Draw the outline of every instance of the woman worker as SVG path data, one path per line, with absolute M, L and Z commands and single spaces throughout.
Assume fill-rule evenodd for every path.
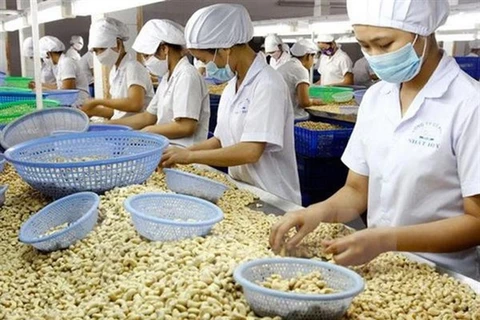
M 106 18 L 93 22 L 90 28 L 89 43 L 89 50 L 93 50 L 100 63 L 105 66 L 111 68 L 109 78 L 111 99 L 95 99 L 88 101 L 83 105 L 82 109 L 87 115 L 101 117 L 108 119 L 118 119 L 130 116 L 143 111 L 149 103 L 154 94 L 153 87 L 149 74 L 143 65 L 137 61 L 134 53 L 127 53 L 125 46 L 125 42 L 129 39 L 127 26 L 121 21 L 111 18 Z
M 53 65 L 50 63 L 46 63 L 44 58 L 41 58 L 41 82 L 46 86 L 44 87 L 56 88 L 56 78 L 53 69 Z M 24 40 L 22 47 L 23 56 L 29 59 L 34 59 L 34 52 L 33 41 L 32 37 L 29 37 Z M 34 88 L 36 82 L 32 81 L 29 85 L 29 87 Z
M 249 14 L 243 6 L 234 4 L 216 4 L 199 10 L 189 19 L 185 30 L 187 47 L 194 56 L 205 63 L 208 74 L 221 80 L 231 79 L 222 95 L 219 106 L 217 126 L 213 138 L 186 149 L 170 148 L 166 151 L 162 160 L 163 167 L 178 164 L 198 163 L 207 165 L 229 167 L 229 173 L 234 178 L 252 184 L 285 199 L 300 203 L 300 194 L 294 147 L 293 124 L 293 110 L 286 85 L 280 75 L 267 64 L 263 54 L 257 54 L 247 45 L 253 36 L 253 27 Z
M 51 65 L 56 78 L 56 86 L 46 85 L 45 87 L 49 89 L 56 89 L 60 90 L 71 89 L 76 89 L 80 91 L 77 99 L 73 106 L 76 107 L 80 107 L 83 103 L 86 100 L 90 97 L 89 92 L 87 78 L 81 71 L 76 62 L 70 58 L 66 57 L 64 53 L 65 47 L 63 43 L 58 38 L 51 36 L 45 36 L 40 39 L 39 42 L 40 51 L 42 56 L 46 57 L 44 62 Z
M 310 116 L 304 109 L 314 105 L 318 105 L 322 104 L 322 101 L 317 99 L 310 99 L 309 94 L 310 81 L 309 72 L 313 65 L 315 56 L 318 50 L 317 47 L 311 40 L 301 39 L 294 44 L 291 49 L 292 58 L 276 70 L 283 76 L 283 77 L 288 86 L 294 110 L 295 120 L 307 120 Z
M 287 250 L 298 245 L 305 236 L 316 228 L 320 222 L 347 222 L 356 218 L 368 208 L 368 228 L 337 240 L 323 242 L 327 253 L 334 254 L 335 261 L 342 265 L 356 265 L 365 263 L 386 251 L 405 251 L 416 252 L 440 265 L 478 279 L 475 246 L 480 245 L 480 164 L 478 147 L 480 143 L 480 84 L 461 71 L 457 63 L 439 48 L 434 32 L 446 21 L 449 11 L 448 0 L 347 0 L 347 9 L 358 41 L 370 65 L 382 81 L 368 90 L 361 104 L 357 123 L 342 160 L 351 169 L 345 186 L 329 199 L 296 212 L 288 213 L 273 228 L 270 240 L 273 250 L 278 251 L 282 247 L 283 237 L 294 226 L 298 233 L 285 244 Z
M 184 28 L 173 21 L 167 20 L 150 20 L 145 24 L 137 37 L 133 46 L 134 50 L 142 54 L 147 68 L 151 73 L 163 78 L 153 99 L 145 112 L 127 118 L 111 121 L 110 123 L 127 125 L 135 129 L 164 135 L 174 143 L 184 146 L 189 146 L 207 139 L 210 108 L 208 90 L 204 80 L 194 66 L 190 64 L 184 50 L 185 43 Z

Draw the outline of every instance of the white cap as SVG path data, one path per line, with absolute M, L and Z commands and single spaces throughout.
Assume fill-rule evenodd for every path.
M 96 48 L 115 48 L 117 45 L 117 38 L 123 41 L 127 41 L 129 38 L 129 32 L 127 26 L 122 22 L 116 19 L 112 18 L 103 18 L 92 23 L 90 27 L 89 38 L 89 44 L 88 46 L 89 50 Z
M 313 41 L 305 39 L 301 39 L 294 44 L 291 49 L 291 54 L 296 57 L 302 57 L 308 54 L 316 54 L 318 51 L 318 47 Z
M 282 40 L 278 35 L 274 34 L 269 34 L 265 39 L 265 43 L 264 41 L 265 47 L 265 52 L 268 53 L 273 52 L 279 49 L 278 47 L 279 45 L 283 45 L 283 41 Z
M 155 19 L 149 21 L 143 26 L 136 39 L 132 47 L 137 52 L 150 55 L 155 53 L 159 45 L 163 43 L 185 46 L 184 28 L 180 25 L 172 21 L 165 19 L 161 20 Z
M 470 50 L 471 49 L 480 49 L 480 39 L 475 39 L 477 40 L 474 40 L 470 42 L 469 43 Z
M 32 37 L 29 37 L 25 39 L 22 45 L 23 56 L 26 57 L 31 58 L 34 56 L 34 52 L 33 41 Z
M 333 35 L 327 34 L 321 34 L 317 36 L 316 40 L 317 44 L 318 42 L 325 43 L 329 43 L 335 41 L 335 39 Z
M 46 56 L 48 52 L 61 52 L 65 51 L 65 46 L 58 38 L 51 36 L 43 36 L 39 41 L 40 53 L 42 57 Z
M 249 13 L 242 5 L 236 4 L 216 4 L 198 10 L 192 16 L 187 23 L 185 29 L 185 33 L 187 48 L 192 49 L 206 49 L 229 48 L 235 45 L 247 43 L 253 38 L 254 28 Z
M 82 46 L 84 45 L 84 41 L 83 37 L 76 35 L 74 35 L 71 37 L 70 44 L 74 45 L 72 44 L 81 44 Z
M 448 17 L 449 13 L 449 4 L 448 0 L 353 0 L 347 0 L 347 8 L 350 21 L 353 25 L 365 25 L 394 28 L 423 36 L 428 36 L 434 33 L 438 28 L 444 24 Z

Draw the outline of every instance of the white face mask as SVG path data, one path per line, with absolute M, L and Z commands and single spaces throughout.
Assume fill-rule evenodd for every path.
M 119 57 L 120 53 L 115 51 L 111 48 L 109 48 L 100 54 L 96 55 L 100 63 L 105 66 L 109 67 L 113 67 L 113 66 L 117 61 Z
M 79 43 L 75 43 L 74 45 L 73 43 L 73 48 L 78 51 L 82 50 L 83 46 L 83 44 Z
M 165 60 L 161 60 L 159 59 L 154 55 L 150 56 L 145 62 L 145 66 L 149 71 L 151 73 L 157 76 L 162 77 L 168 72 L 168 55 Z

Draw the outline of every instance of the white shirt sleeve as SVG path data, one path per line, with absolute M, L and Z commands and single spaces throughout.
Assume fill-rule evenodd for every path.
M 245 119 L 245 124 L 243 133 L 241 137 L 241 142 L 266 142 L 268 151 L 277 151 L 283 149 L 284 131 L 286 123 L 286 111 L 281 107 L 285 105 L 285 99 L 290 100 L 285 83 L 275 83 L 268 81 L 264 81 L 258 84 L 252 96 L 253 98 L 248 107 L 248 112 Z M 290 108 L 292 108 L 290 103 Z
M 369 176 L 369 166 L 366 157 L 366 152 L 365 154 L 366 147 L 365 143 L 364 134 L 368 129 L 364 122 L 362 121 L 364 117 L 365 109 L 366 104 L 362 102 L 362 105 L 360 106 L 356 124 L 353 131 L 346 148 L 343 154 L 341 159 L 344 164 L 351 170 L 356 173 L 365 176 Z M 368 100 L 368 90 L 364 98 L 364 102 Z
M 339 65 L 341 69 L 343 76 L 344 76 L 348 73 L 352 73 L 353 65 L 353 64 L 350 58 L 346 55 L 339 61 Z
M 174 119 L 183 118 L 187 118 L 199 121 L 202 105 L 202 101 L 207 95 L 206 85 L 202 85 L 202 80 L 199 74 L 192 74 L 184 71 L 179 77 L 176 83 L 181 85 L 175 87 L 173 94 L 174 95 L 173 113 Z
M 310 82 L 308 70 L 302 66 L 296 66 L 292 73 L 293 78 L 294 76 L 295 84 L 295 89 L 299 84 L 303 83 L 305 83 L 309 84 Z
M 63 81 L 67 79 L 76 79 L 76 70 L 77 66 L 75 62 L 71 58 L 65 57 L 64 57 L 60 63 L 58 65 L 58 75 L 59 81 Z
M 151 86 L 151 80 L 147 70 L 141 64 L 134 60 L 134 63 L 130 63 L 127 67 L 126 73 L 126 77 L 127 89 L 134 85 L 137 85 L 142 87 L 145 89 L 146 93 Z
M 461 185 L 462 193 L 463 197 L 468 197 L 480 194 L 480 151 L 478 147 L 480 143 L 480 100 L 477 94 L 474 99 L 469 100 L 467 103 L 477 105 L 469 115 L 464 115 L 464 120 L 459 127 L 460 131 L 454 142 L 454 151 L 456 155 L 458 172 Z
M 149 104 L 146 110 L 146 112 L 147 112 L 156 116 L 158 115 L 158 107 L 160 99 L 161 99 L 160 94 L 162 93 L 158 89 L 153 98 Z

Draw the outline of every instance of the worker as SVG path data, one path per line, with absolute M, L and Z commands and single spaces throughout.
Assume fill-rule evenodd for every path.
M 318 72 L 320 76 L 319 84 L 332 86 L 339 85 L 354 85 L 354 80 L 352 70 L 353 63 L 349 56 L 337 45 L 333 36 L 329 35 L 320 35 L 317 39 L 318 46 L 321 51 L 321 55 L 318 62 Z
M 283 43 L 283 42 L 279 36 L 275 34 L 271 34 L 266 37 L 264 43 L 265 47 L 265 51 L 268 56 L 270 56 L 270 64 L 274 69 L 278 69 L 282 65 L 288 61 L 291 57 L 288 45 Z
M 71 58 L 76 61 L 80 61 L 81 57 L 80 52 L 83 48 L 84 44 L 84 41 L 82 37 L 77 35 L 73 35 L 75 36 L 72 36 L 70 42 L 71 46 L 67 51 L 65 54 L 66 56 Z
M 355 85 L 369 87 L 379 80 L 378 77 L 369 65 L 365 57 L 363 57 L 356 61 L 353 68 L 354 82 Z
M 122 22 L 113 18 L 103 18 L 92 23 L 89 35 L 89 50 L 92 50 L 101 64 L 111 69 L 109 74 L 110 94 L 111 98 L 103 99 L 93 99 L 85 103 L 82 108 L 85 113 L 91 117 L 101 117 L 107 119 L 118 119 L 134 115 L 143 112 L 150 102 L 154 94 L 153 87 L 149 73 L 141 63 L 137 61 L 134 53 L 126 52 L 125 43 L 129 38 L 127 26 Z
M 56 86 L 50 88 L 53 89 L 63 90 L 70 89 L 75 89 L 79 90 L 78 98 L 73 105 L 75 107 L 79 107 L 90 97 L 89 92 L 87 78 L 81 71 L 79 67 L 75 61 L 64 54 L 65 46 L 58 38 L 51 36 L 45 36 L 40 39 L 39 44 L 41 55 L 46 56 L 45 61 L 52 66 L 53 69 L 56 76 Z
M 44 59 L 45 57 L 41 57 L 41 83 L 51 88 L 56 88 L 56 78 L 54 72 L 53 67 L 50 63 L 46 63 Z M 33 41 L 32 37 L 29 37 L 24 40 L 22 47 L 23 56 L 29 59 L 34 59 L 34 52 Z M 34 81 L 28 85 L 30 88 L 34 88 Z
M 131 117 L 114 121 L 110 123 L 127 125 L 138 130 L 164 135 L 174 144 L 186 147 L 207 139 L 210 114 L 210 108 L 208 90 L 204 79 L 186 57 L 184 28 L 175 22 L 168 20 L 150 20 L 143 26 L 132 48 L 143 56 L 146 66 L 151 73 L 162 78 L 154 98 L 145 112 Z
M 383 252 L 394 251 L 416 252 L 439 265 L 479 280 L 478 262 L 475 246 L 480 245 L 480 165 L 478 147 L 480 143 L 480 84 L 462 71 L 454 59 L 441 50 L 436 40 L 435 31 L 444 24 L 449 14 L 449 0 L 347 0 L 347 9 L 357 39 L 371 67 L 382 80 L 369 89 L 363 99 L 355 128 L 342 159 L 350 170 L 345 186 L 329 199 L 299 211 L 286 214 L 274 227 L 270 239 L 272 247 L 278 252 L 282 246 L 282 239 L 292 227 L 296 227 L 296 233 L 286 244 L 286 250 L 296 247 L 305 236 L 316 228 L 320 222 L 350 222 L 368 209 L 368 228 L 339 239 L 322 241 L 326 253 L 334 254 L 334 260 L 341 265 L 357 265 L 367 263 Z
M 469 46 L 471 51 L 470 52 L 467 56 L 472 57 L 480 57 L 480 39 L 477 39 L 470 42 L 469 41 Z
M 93 92 L 94 92 L 93 88 L 94 82 L 94 69 L 93 52 L 91 51 L 87 51 L 81 58 L 78 64 L 82 72 L 86 75 L 89 86 L 90 93 L 92 97 L 94 96 Z
M 206 64 L 207 73 L 220 80 L 230 80 L 222 94 L 219 105 L 217 125 L 213 137 L 204 142 L 185 149 L 171 147 L 164 153 L 162 164 L 165 168 L 175 164 L 197 163 L 228 168 L 230 175 L 235 179 L 254 185 L 280 197 L 299 204 L 301 200 L 298 175 L 296 169 L 293 128 L 294 117 L 293 110 L 287 87 L 280 74 L 268 65 L 263 54 L 256 54 L 248 44 L 253 37 L 253 24 L 247 11 L 243 6 L 236 4 L 217 4 L 200 9 L 194 13 L 186 25 L 185 32 L 187 46 L 192 55 Z
M 314 58 L 317 53 L 318 49 L 316 45 L 313 41 L 305 39 L 301 39 L 294 44 L 291 49 L 292 58 L 276 70 L 283 76 L 283 77 L 288 86 L 294 109 L 295 120 L 308 120 L 309 116 L 305 109 L 314 105 L 321 105 L 323 101 L 316 99 L 310 99 L 309 94 L 310 80 L 309 71 L 312 67 L 314 62 Z

